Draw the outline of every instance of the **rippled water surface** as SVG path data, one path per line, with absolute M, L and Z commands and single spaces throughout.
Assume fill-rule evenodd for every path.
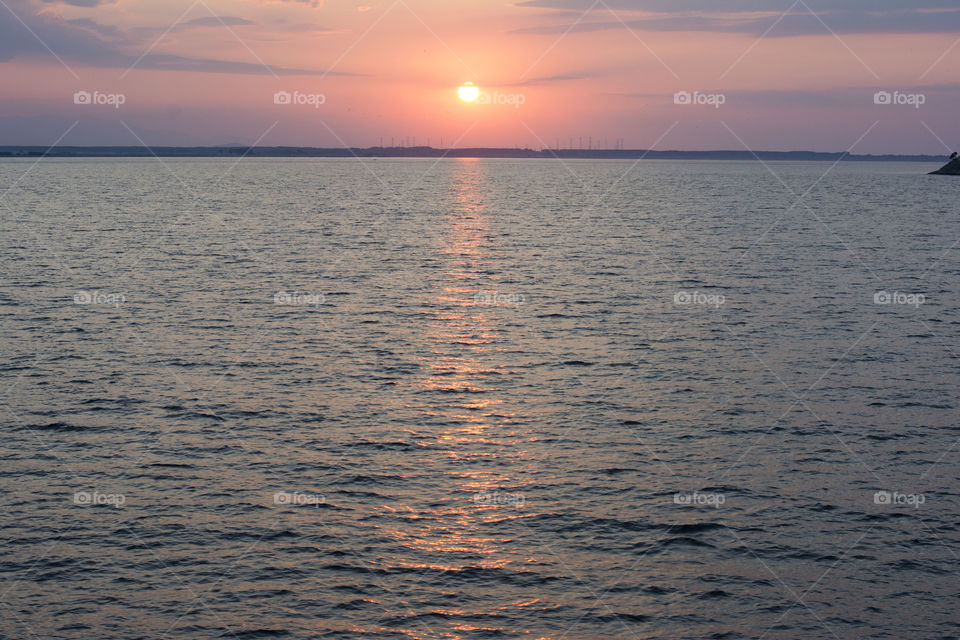
M 0 638 L 567 638 L 957 638 L 958 556 L 960 552 L 958 387 L 958 180 L 921 175 L 934 167 L 912 164 L 861 164 L 454 160 L 80 160 L 0 161 L 2 405 Z

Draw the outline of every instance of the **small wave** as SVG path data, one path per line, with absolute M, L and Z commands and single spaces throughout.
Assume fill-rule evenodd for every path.
M 703 522 L 705 523 L 695 523 L 673 524 L 656 525 L 657 528 L 661 528 L 670 533 L 677 534 L 687 534 L 698 533 L 708 531 L 712 531 L 726 528 L 720 523 Z
M 710 591 L 702 593 L 697 596 L 698 599 L 719 599 L 731 597 L 733 595 L 728 592 L 721 589 L 715 589 Z
M 33 430 L 46 431 L 71 432 L 77 432 L 91 430 L 87 428 L 61 421 L 44 424 L 35 424 L 29 425 L 24 428 Z
M 715 548 L 715 546 L 709 543 L 690 536 L 674 536 L 656 542 L 651 546 L 644 543 L 635 543 L 634 548 L 645 552 L 648 550 L 660 550 L 671 547 L 686 547 L 709 548 Z
M 273 638 L 290 637 L 292 633 L 283 629 L 252 629 L 250 630 L 227 631 L 219 635 L 223 638 L 237 638 L 243 640 L 256 640 L 262 638 Z

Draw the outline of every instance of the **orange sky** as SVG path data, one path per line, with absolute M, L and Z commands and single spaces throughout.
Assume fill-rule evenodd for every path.
M 726 148 L 844 150 L 868 153 L 940 153 L 960 145 L 954 116 L 959 87 L 955 70 L 960 63 L 960 10 L 941 0 L 847 2 L 843 12 L 815 0 L 780 1 L 632 0 L 529 0 L 512 3 L 495 0 L 190 0 L 7 0 L 10 9 L 0 7 L 0 74 L 3 80 L 0 144 L 48 145 L 77 123 L 60 144 L 227 144 L 367 146 L 416 138 L 418 144 L 470 146 L 545 146 L 614 145 L 622 138 L 627 148 L 690 149 Z M 458 99 L 456 88 L 469 80 L 503 104 L 468 104 Z M 123 104 L 74 104 L 77 91 L 123 95 Z M 274 104 L 277 91 L 323 97 L 322 106 Z M 676 104 L 675 93 L 688 92 L 705 104 Z M 904 104 L 876 104 L 876 92 L 885 91 Z

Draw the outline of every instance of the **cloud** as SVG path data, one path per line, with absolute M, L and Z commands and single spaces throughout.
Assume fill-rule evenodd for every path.
M 566 23 L 531 27 L 515 30 L 511 33 L 540 34 L 582 33 L 630 28 L 640 31 L 678 31 L 765 34 L 770 37 L 779 37 L 828 34 L 830 30 L 844 34 L 889 33 L 949 33 L 960 32 L 960 10 L 955 7 L 933 10 L 891 9 L 884 11 L 840 10 L 818 11 L 815 15 L 804 9 L 795 10 L 789 14 L 778 13 L 759 16 L 754 13 L 732 12 L 725 5 L 723 13 L 686 14 L 682 13 L 658 13 L 618 20 L 606 10 L 594 10 L 580 23 Z M 536 2 L 560 3 L 564 0 L 532 0 Z M 590 16 L 609 19 L 589 21 Z M 689 0 L 681 4 L 693 4 Z
M 268 3 L 273 4 L 303 4 L 307 5 L 312 8 L 319 8 L 323 6 L 322 0 L 267 0 Z
M 243 18 L 228 16 L 210 16 L 195 19 L 180 23 L 173 29 L 178 30 L 184 30 L 199 27 L 239 26 L 255 25 L 254 22 Z
M 833 109 L 836 113 L 841 110 L 874 109 L 873 95 L 878 90 L 885 89 L 881 86 L 863 86 L 857 87 L 838 86 L 819 89 L 763 89 L 724 91 L 728 99 L 726 105 L 729 109 L 735 105 L 743 107 L 761 107 L 767 109 L 781 109 L 791 107 L 807 109 Z M 910 92 L 921 93 L 944 104 L 950 104 L 960 89 L 960 82 L 953 82 L 910 86 Z M 673 105 L 673 93 L 622 92 L 605 94 L 623 98 L 641 100 L 651 103 Z M 704 93 L 709 93 L 720 89 L 708 88 Z
M 6 0 L 8 10 L 0 9 L 0 63 L 16 59 L 50 59 L 52 50 L 69 68 L 75 65 L 127 69 L 135 65 L 139 69 L 158 69 L 233 74 L 322 75 L 324 71 L 318 70 L 278 67 L 268 69 L 263 64 L 156 53 L 151 53 L 141 57 L 127 53 L 132 48 L 145 51 L 149 45 L 137 38 L 142 32 L 127 33 L 110 26 L 102 25 L 90 19 L 66 20 L 47 12 L 35 13 L 30 9 L 29 0 Z M 220 20 L 231 26 L 253 24 L 243 18 L 210 16 L 185 22 L 177 30 L 223 26 Z M 357 74 L 331 71 L 330 76 L 349 76 Z M 71 2 L 92 2 L 96 0 L 71 0 Z
M 124 33 L 116 27 L 109 25 L 104 25 L 87 18 L 75 19 L 65 21 L 70 25 L 91 31 L 105 38 L 116 39 L 120 39 L 124 37 Z
M 593 0 L 525 0 L 516 4 L 520 7 L 535 7 L 577 11 L 583 12 L 596 5 L 595 11 L 599 13 L 607 7 L 614 10 L 635 11 L 655 13 L 684 13 L 688 12 L 719 13 L 775 12 L 779 14 L 787 10 L 794 3 L 790 0 L 724 0 L 721 8 L 716 0 L 606 0 L 600 5 Z M 900 10 L 956 9 L 956 0 L 843 0 L 842 10 L 860 12 L 880 12 Z M 814 11 L 827 11 L 836 9 L 840 3 L 835 0 L 802 0 L 795 9 L 802 11 L 808 8 Z
M 569 73 L 535 78 L 512 84 L 506 85 L 511 87 L 530 86 L 559 83 L 586 79 L 603 75 L 600 73 Z
M 198 29 L 211 28 L 231 28 L 237 26 L 248 26 L 255 25 L 255 22 L 242 18 L 230 16 L 208 16 L 181 22 L 172 26 L 141 27 L 135 28 L 126 33 L 120 32 L 121 39 L 127 44 L 134 47 L 145 41 L 152 42 L 168 33 L 179 33 Z M 111 31 L 106 32 L 102 25 L 84 25 L 106 35 L 115 35 L 113 28 L 107 27 Z M 70 23 L 81 23 L 75 20 Z
M 80 7 L 90 8 L 106 4 L 112 4 L 116 2 L 116 0 L 41 0 L 47 4 L 65 4 Z

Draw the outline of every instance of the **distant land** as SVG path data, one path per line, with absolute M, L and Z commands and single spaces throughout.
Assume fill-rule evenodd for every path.
M 717 150 L 713 151 L 647 150 L 520 149 L 516 148 L 470 148 L 440 149 L 427 146 L 408 147 L 328 148 L 304 147 L 252 147 L 230 146 L 185 147 L 59 146 L 51 148 L 36 146 L 0 146 L 0 157 L 114 158 L 131 157 L 203 157 L 350 158 L 452 158 L 613 159 L 712 160 L 827 161 L 890 161 L 943 162 L 945 155 L 855 155 L 844 152 L 830 153 L 803 151 L 777 152 L 771 151 Z

